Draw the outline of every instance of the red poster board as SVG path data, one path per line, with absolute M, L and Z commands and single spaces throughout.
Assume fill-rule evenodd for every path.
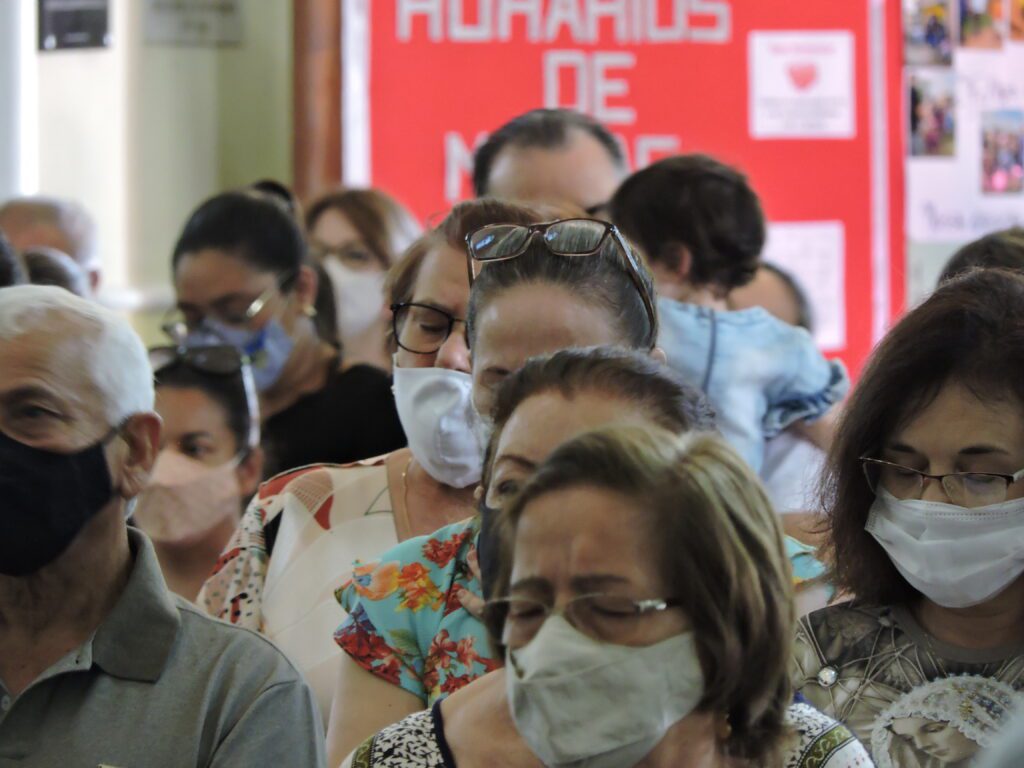
M 762 197 L 767 216 L 778 228 L 773 251 L 825 300 L 824 313 L 834 313 L 821 343 L 856 371 L 899 307 L 893 278 L 903 274 L 900 127 L 899 4 L 891 0 L 541 0 L 343 0 L 344 179 L 348 184 L 381 186 L 395 194 L 425 219 L 442 214 L 454 201 L 471 196 L 468 174 L 473 148 L 484 135 L 513 116 L 539 106 L 578 107 L 600 119 L 620 137 L 634 166 L 677 152 L 705 151 L 744 169 Z

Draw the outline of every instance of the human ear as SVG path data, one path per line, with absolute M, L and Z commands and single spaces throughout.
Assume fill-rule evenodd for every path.
M 146 486 L 158 455 L 162 425 L 161 419 L 157 414 L 151 412 L 136 414 L 130 417 L 119 431 L 119 436 L 127 448 L 120 466 L 119 476 L 114 478 L 119 494 L 126 500 L 136 497 Z
M 250 451 L 243 461 L 241 461 L 235 470 L 242 498 L 247 501 L 256 494 L 261 480 L 265 456 L 261 447 L 257 446 Z
M 679 279 L 684 282 L 689 282 L 693 265 L 693 256 L 689 248 L 681 244 L 676 244 L 674 247 L 678 258 L 677 265 L 674 271 Z
M 652 359 L 660 364 L 664 365 L 668 365 L 668 358 L 666 352 L 660 346 L 655 346 L 649 353 L 649 355 Z
M 293 288 L 294 294 L 299 305 L 304 311 L 314 307 L 315 305 L 319 283 L 319 278 L 316 270 L 306 264 L 300 268 Z

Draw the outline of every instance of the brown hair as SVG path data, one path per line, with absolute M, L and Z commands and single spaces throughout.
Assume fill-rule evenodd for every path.
M 445 246 L 464 253 L 466 247 L 465 238 L 469 233 L 486 225 L 498 223 L 531 224 L 543 220 L 545 210 L 485 198 L 463 202 L 456 205 L 437 227 L 415 240 L 388 272 L 385 290 L 390 305 L 402 304 L 412 300 L 420 271 L 426 258 L 436 247 Z M 388 327 L 388 344 L 394 349 L 393 328 Z
M 946 384 L 956 381 L 980 397 L 1011 400 L 1024 406 L 1024 275 L 1007 270 L 978 270 L 944 284 L 929 299 L 905 316 L 876 348 L 843 413 L 829 457 L 821 493 L 823 510 L 829 522 L 828 537 L 833 583 L 865 602 L 888 605 L 909 602 L 920 595 L 900 574 L 882 547 L 864 528 L 874 496 L 862 472 L 861 456 L 876 457 L 887 441 L 935 397 Z
M 706 434 L 681 436 L 663 430 L 619 425 L 589 432 L 559 447 L 531 477 L 518 497 L 501 513 L 506 533 L 498 594 L 507 594 L 514 551 L 513 533 L 526 508 L 538 498 L 552 492 L 578 486 L 600 487 L 626 496 L 649 516 L 650 552 L 669 590 L 666 596 L 675 599 L 692 624 L 705 681 L 701 711 L 728 716 L 731 732 L 724 745 L 726 754 L 758 764 L 774 764 L 784 732 L 784 715 L 792 700 L 788 671 L 795 622 L 790 571 L 781 527 L 754 473 L 721 439 Z M 494 638 L 499 637 L 504 619 L 491 615 L 488 628 Z
M 505 291 L 522 284 L 541 283 L 555 285 L 586 302 L 600 307 L 620 334 L 620 344 L 638 349 L 654 349 L 659 331 L 653 280 L 642 257 L 626 242 L 631 254 L 623 253 L 617 238 L 609 232 L 598 250 L 586 258 L 561 257 L 552 255 L 544 243 L 535 238 L 530 240 L 524 253 L 515 259 L 490 263 L 477 276 L 473 286 L 467 320 L 468 337 L 472 348 L 477 332 L 478 318 L 483 306 Z M 630 254 L 637 268 L 634 273 L 629 261 Z M 653 313 L 647 313 L 648 300 Z
M 715 414 L 702 392 L 688 384 L 671 368 L 655 360 L 648 354 L 622 348 L 598 347 L 587 349 L 569 349 L 528 360 L 524 366 L 509 376 L 499 388 L 491 414 L 494 429 L 486 450 L 481 485 L 485 494 L 489 488 L 495 454 L 506 424 L 521 404 L 531 398 L 544 393 L 556 392 L 569 401 L 582 393 L 602 393 L 635 404 L 649 415 L 653 423 L 675 433 L 694 431 L 711 431 L 715 429 Z
M 939 285 L 974 268 L 1005 268 L 1024 271 L 1024 228 L 1014 227 L 1008 229 L 992 233 L 964 245 L 948 260 L 938 281 Z
M 707 155 L 692 154 L 664 159 L 632 175 L 623 182 L 611 201 L 611 214 L 614 221 L 644 252 L 648 259 L 676 270 L 680 263 L 679 245 L 690 252 L 692 262 L 687 280 L 692 284 L 713 286 L 724 293 L 749 282 L 754 277 L 766 237 L 766 226 L 759 199 L 743 174 Z
M 324 194 L 311 203 L 306 214 L 306 232 L 312 232 L 319 218 L 328 210 L 335 210 L 343 214 L 359 234 L 363 242 L 384 269 L 388 269 L 421 232 L 421 227 L 412 214 L 397 200 L 380 189 L 341 189 Z

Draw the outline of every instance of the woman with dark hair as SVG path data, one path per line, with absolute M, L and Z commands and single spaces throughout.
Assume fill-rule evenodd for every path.
M 743 461 L 717 438 L 707 435 L 680 435 L 649 422 L 627 420 L 576 436 L 543 459 L 500 515 L 499 579 L 484 613 L 492 642 L 501 652 L 506 665 L 424 711 L 382 731 L 357 749 L 345 768 L 387 768 L 414 764 L 430 768 L 499 764 L 513 768 L 592 766 L 672 766 L 676 768 L 853 768 L 869 764 L 864 751 L 846 728 L 804 704 L 793 704 L 787 673 L 794 619 L 790 579 L 782 534 L 767 499 Z
M 566 219 L 530 225 L 509 221 L 481 227 L 469 235 L 463 265 L 473 279 L 465 332 L 472 355 L 472 377 L 455 388 L 417 376 L 411 376 L 403 393 L 402 368 L 396 368 L 396 393 L 400 413 L 437 414 L 443 423 L 462 421 L 457 415 L 467 406 L 481 416 L 474 464 L 469 463 L 471 440 L 440 440 L 439 447 L 449 452 L 457 446 L 466 481 L 472 469 L 471 485 L 479 481 L 490 412 L 499 386 L 531 357 L 576 347 L 615 346 L 634 349 L 663 360 L 655 345 L 658 326 L 649 272 L 612 226 L 592 219 Z M 356 568 L 352 584 L 339 594 L 349 617 L 336 633 L 336 641 L 346 653 L 340 666 L 328 738 L 331 755 L 339 760 L 373 732 L 451 692 L 493 667 L 482 624 L 460 606 L 459 595 L 479 591 L 470 563 L 474 556 L 481 518 L 476 517 L 406 541 L 380 555 L 380 562 Z M 452 664 L 436 647 L 462 641 L 462 661 Z M 438 390 L 447 392 L 448 403 L 431 401 Z M 415 456 L 417 439 L 410 433 L 410 443 Z M 378 655 L 363 652 L 370 646 Z
M 962 678 L 989 678 L 992 690 L 1024 688 L 1024 376 L 1024 276 L 1005 270 L 982 270 L 948 282 L 898 324 L 876 349 L 843 415 L 824 481 L 823 508 L 831 525 L 828 536 L 835 585 L 854 599 L 811 614 L 799 623 L 795 685 L 810 702 L 850 726 L 865 744 L 873 745 L 880 765 L 931 765 L 942 756 L 910 739 L 893 739 L 894 729 L 913 726 L 914 733 L 937 731 L 971 718 L 970 707 L 986 708 L 981 697 L 963 694 Z M 954 702 L 957 713 L 921 709 L 922 687 L 939 681 L 929 688 L 927 700 Z M 902 722 L 900 712 L 918 712 L 913 723 Z M 918 760 L 887 753 L 892 745 Z M 1004 713 L 987 711 L 986 718 L 999 721 Z M 940 696 L 935 687 L 949 687 L 950 696 Z
M 345 615 L 332 593 L 351 576 L 353 561 L 368 561 L 398 543 L 474 515 L 473 489 L 480 476 L 482 445 L 472 404 L 469 355 L 464 328 L 470 299 L 466 268 L 465 237 L 471 231 L 495 221 L 537 222 L 541 215 L 529 209 L 486 199 L 458 204 L 437 228 L 416 241 L 389 273 L 387 289 L 394 317 L 388 338 L 396 361 L 394 393 L 402 423 L 409 437 L 409 447 L 375 458 L 344 466 L 316 464 L 277 476 L 261 487 L 200 595 L 200 604 L 213 615 L 267 634 L 295 659 L 314 688 L 324 718 L 328 715 L 341 653 L 331 636 Z
M 405 442 L 385 373 L 368 365 L 350 365 L 335 347 L 319 339 L 313 319 L 318 280 L 315 271 L 306 261 L 306 247 L 301 229 L 281 200 L 263 191 L 226 192 L 207 200 L 190 215 L 175 246 L 172 261 L 178 316 L 169 324 L 187 345 L 231 344 L 249 358 L 260 400 L 268 475 L 315 462 L 349 462 L 376 456 L 402 446 Z
M 347 360 L 374 365 L 390 371 L 392 353 L 384 339 L 391 319 L 385 304 L 384 282 L 389 269 L 420 234 L 421 228 L 411 213 L 393 197 L 378 189 L 341 189 L 324 194 L 309 205 L 305 220 L 311 255 L 327 276 L 333 292 L 337 335 Z
M 195 600 L 202 585 L 237 526 L 244 505 L 255 491 L 262 473 L 263 454 L 259 444 L 259 421 L 254 389 L 249 369 L 233 346 L 191 348 L 160 347 L 150 350 L 156 385 L 156 410 L 163 421 L 159 454 L 148 486 L 138 498 L 132 521 L 152 539 L 169 588 L 189 601 Z

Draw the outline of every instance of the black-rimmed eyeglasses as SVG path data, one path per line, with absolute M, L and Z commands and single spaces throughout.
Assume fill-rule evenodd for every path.
M 413 302 L 403 302 L 391 306 L 394 337 L 398 346 L 407 351 L 417 354 L 434 354 L 438 352 L 450 336 L 456 324 L 465 324 L 465 320 L 457 318 L 446 311 L 431 305 Z

